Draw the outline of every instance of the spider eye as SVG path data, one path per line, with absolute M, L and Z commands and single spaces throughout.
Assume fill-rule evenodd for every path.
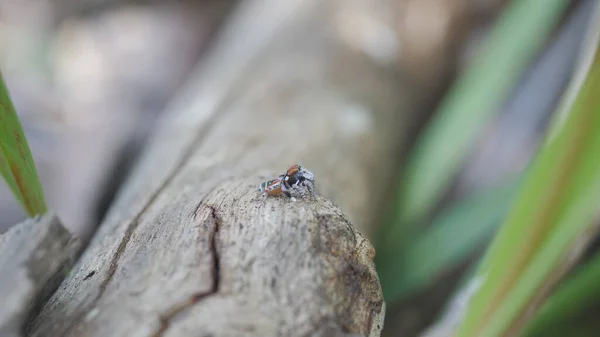
M 286 181 L 292 185 L 296 183 L 297 179 L 295 176 L 288 176 L 286 180 Z

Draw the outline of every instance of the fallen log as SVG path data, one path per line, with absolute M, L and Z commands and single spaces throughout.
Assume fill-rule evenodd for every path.
M 393 1 L 383 1 L 373 8 L 360 1 L 253 1 L 243 2 L 209 56 L 178 99 L 171 106 L 162 126 L 120 193 L 80 261 L 27 329 L 31 336 L 380 336 L 385 309 L 380 286 L 372 261 L 375 251 L 361 232 L 372 233 L 386 187 L 391 181 L 395 156 L 405 132 L 406 89 L 393 70 L 395 58 L 375 58 L 344 39 L 357 23 L 377 23 L 371 10 L 393 6 Z M 272 178 L 296 162 L 316 173 L 317 196 L 295 202 L 283 197 L 262 198 L 256 188 L 264 180 Z

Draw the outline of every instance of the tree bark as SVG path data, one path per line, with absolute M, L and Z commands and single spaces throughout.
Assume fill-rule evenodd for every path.
M 392 177 L 394 159 L 406 128 L 402 111 L 408 107 L 402 94 L 408 92 L 392 69 L 396 57 L 369 56 L 373 48 L 362 50 L 344 38 L 356 25 L 380 13 L 393 5 L 393 1 L 378 1 L 374 7 L 361 1 L 244 1 L 209 56 L 178 99 L 171 106 L 164 122 L 72 273 L 28 327 L 30 336 L 380 336 L 385 308 L 373 261 L 374 249 L 352 223 L 365 233 L 372 232 L 385 189 Z M 261 198 L 257 188 L 262 181 L 277 175 L 296 162 L 316 173 L 317 197 L 293 202 L 283 197 Z M 391 50 L 380 43 L 377 48 Z

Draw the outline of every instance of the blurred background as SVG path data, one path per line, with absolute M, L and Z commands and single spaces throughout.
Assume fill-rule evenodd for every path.
M 87 237 L 99 222 L 108 204 L 149 133 L 170 98 L 184 82 L 190 71 L 201 58 L 234 2 L 224 1 L 37 1 L 8 0 L 0 2 L 0 65 L 33 152 L 48 202 L 79 235 Z M 25 218 L 6 186 L 2 186 L 0 192 L 0 231 Z
M 86 239 L 92 235 L 169 102 L 205 54 L 239 2 L 210 0 L 151 1 L 137 0 L 2 0 L 0 4 L 0 66 L 31 147 L 49 205 L 75 233 Z M 387 278 L 398 280 L 398 290 L 389 298 L 384 336 L 417 336 L 440 317 L 448 301 L 489 244 L 514 193 L 519 179 L 539 147 L 558 104 L 579 60 L 596 0 L 557 1 L 565 5 L 547 22 L 547 32 L 533 36 L 537 44 L 530 53 L 514 60 L 520 65 L 506 84 L 506 95 L 496 95 L 476 126 L 472 139 L 464 143 L 464 156 L 436 200 L 419 219 L 420 230 L 403 232 L 403 276 L 396 276 L 385 261 L 378 265 L 385 291 Z M 368 40 L 375 33 L 372 51 L 378 58 L 377 40 L 393 39 L 393 64 L 402 80 L 409 83 L 411 104 L 417 108 L 409 110 L 411 123 L 407 143 L 400 152 L 407 160 L 390 159 L 390 165 L 411 160 L 411 150 L 431 123 L 454 84 L 474 63 L 502 14 L 512 5 L 531 1 L 479 0 L 383 0 L 375 2 L 382 8 L 391 9 L 369 17 L 373 22 L 347 17 L 352 27 L 348 41 Z M 0 234 L 25 217 L 7 187 L 0 183 Z M 387 228 L 397 221 L 393 215 L 372 226 Z M 390 188 L 389 195 L 396 196 L 395 186 L 402 183 L 400 177 Z M 390 197 L 390 214 L 394 214 L 395 197 Z M 435 250 L 448 253 L 441 260 Z M 513 32 L 520 32 L 517 22 L 513 22 Z M 399 177 L 404 167 L 393 167 Z M 427 228 L 440 229 L 426 236 Z M 525 3 L 519 10 L 529 11 Z

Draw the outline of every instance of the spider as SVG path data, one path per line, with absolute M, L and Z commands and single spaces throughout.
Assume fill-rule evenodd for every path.
M 303 197 L 310 193 L 312 194 L 312 190 L 315 180 L 313 173 L 299 165 L 296 164 L 292 166 L 283 174 L 274 179 L 263 182 L 259 187 L 258 191 L 263 192 L 263 196 L 274 195 L 278 195 L 282 194 L 292 199 L 292 201 L 296 201 L 296 196 Z

